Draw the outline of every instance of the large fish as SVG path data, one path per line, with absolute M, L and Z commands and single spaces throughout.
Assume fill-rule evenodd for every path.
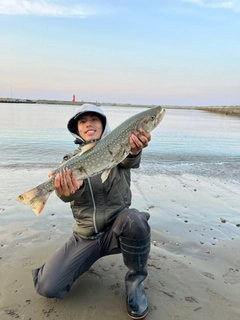
M 84 179 L 102 173 L 101 179 L 103 183 L 107 178 L 111 169 L 112 168 L 124 160 L 130 152 L 130 147 L 129 138 L 132 133 L 140 128 L 141 128 L 148 132 L 152 131 L 160 122 L 164 116 L 165 110 L 158 106 L 139 113 L 129 118 L 98 142 L 87 145 L 82 148 L 80 152 L 53 171 L 53 175 L 43 183 L 32 189 L 18 196 L 16 200 L 29 205 L 36 216 L 38 216 L 44 207 L 50 194 L 54 191 L 54 180 L 57 173 L 61 173 L 63 169 L 69 168 L 75 175 L 77 179 Z

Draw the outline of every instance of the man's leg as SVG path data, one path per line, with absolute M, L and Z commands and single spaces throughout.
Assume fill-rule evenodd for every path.
M 125 276 L 126 294 L 126 303 L 129 316 L 133 319 L 144 319 L 148 313 L 148 302 L 145 295 L 143 282 L 147 275 L 147 261 L 150 250 L 150 227 L 148 223 L 148 220 L 150 216 L 148 212 L 140 212 L 135 209 L 126 209 L 118 215 L 114 223 L 108 231 L 102 238 L 102 250 L 105 250 L 104 255 L 117 253 L 121 250 L 124 262 L 129 270 Z
M 37 292 L 41 295 L 50 298 L 63 298 L 67 293 L 76 279 L 90 268 L 93 263 L 101 257 L 99 240 L 84 240 L 74 233 L 71 238 L 60 248 L 58 249 L 42 267 L 32 271 L 34 286 Z

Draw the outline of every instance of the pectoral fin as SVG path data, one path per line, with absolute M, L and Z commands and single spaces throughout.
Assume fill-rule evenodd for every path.
M 107 179 L 110 173 L 111 169 L 108 169 L 104 171 L 101 176 L 102 183 L 104 183 Z
M 97 143 L 98 142 L 93 142 L 91 143 L 90 143 L 86 145 L 81 148 L 80 155 L 86 152 L 94 147 Z

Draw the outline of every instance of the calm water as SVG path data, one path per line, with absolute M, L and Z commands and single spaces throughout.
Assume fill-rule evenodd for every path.
M 189 173 L 193 172 L 204 175 L 220 176 L 239 181 L 240 177 L 240 118 L 225 115 L 193 110 L 168 109 L 162 122 L 152 133 L 152 140 L 148 148 L 144 150 L 142 166 L 147 172 L 149 167 L 163 173 L 176 174 Z M 0 145 L 1 149 L 0 168 L 54 167 L 61 162 L 62 156 L 76 148 L 72 137 L 66 128 L 67 121 L 76 111 L 79 107 L 75 106 L 18 104 L 0 104 Z M 108 117 L 110 125 L 112 129 L 133 114 L 143 111 L 143 108 L 133 107 L 129 108 L 123 107 L 109 107 L 103 106 L 102 108 Z

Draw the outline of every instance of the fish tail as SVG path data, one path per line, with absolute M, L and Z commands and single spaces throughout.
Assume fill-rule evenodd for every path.
M 40 185 L 20 195 L 16 198 L 16 200 L 25 204 L 28 204 L 31 208 L 34 214 L 37 216 L 40 214 L 44 207 L 52 191 L 43 193 L 40 191 L 42 190 L 41 185 Z

